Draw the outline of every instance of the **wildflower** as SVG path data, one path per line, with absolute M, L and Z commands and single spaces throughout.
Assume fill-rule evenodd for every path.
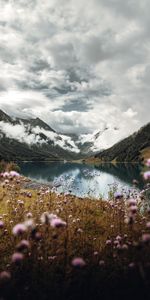
M 4 226 L 4 222 L 2 221 L 0 221 L 0 228 L 1 230 Z
M 100 260 L 99 263 L 100 266 L 104 266 L 105 265 L 105 261 L 104 260 Z
M 122 247 L 123 250 L 128 250 L 128 245 L 127 244 L 123 244 Z
M 106 240 L 106 245 L 111 245 L 111 240 Z
M 65 222 L 59 218 L 55 218 L 53 219 L 52 219 L 50 223 L 53 228 L 55 228 L 66 227 L 67 223 L 66 225 L 66 222 Z
M 20 175 L 18 172 L 14 171 L 10 171 L 9 175 L 12 177 L 19 177 Z
M 138 181 L 135 179 L 133 179 L 133 184 L 136 185 L 138 184 Z
M 22 224 L 27 228 L 25 229 L 33 229 L 34 227 L 34 223 L 33 219 L 29 219 L 27 220 Z
M 133 225 L 132 224 L 134 223 L 135 219 L 134 215 L 131 215 L 127 217 L 124 222 L 125 222 L 125 224 Z
M 142 235 L 142 242 L 145 243 L 149 243 L 150 241 L 150 234 L 148 233 L 146 233 Z
M 150 228 L 150 222 L 147 222 L 146 226 L 149 230 Z
M 18 224 L 13 227 L 13 232 L 12 230 L 13 234 L 13 235 L 17 236 L 23 234 L 26 230 L 26 226 L 25 225 L 20 223 L 21 224 Z
M 99 252 L 98 254 L 98 251 L 94 251 L 93 255 L 94 253 L 94 256 L 98 256 Z
M 73 268 L 74 267 L 80 268 L 85 267 L 86 263 L 83 258 L 79 257 L 77 257 L 73 259 L 71 265 L 72 263 Z
M 41 216 L 40 221 L 41 219 L 42 224 L 49 224 L 50 218 L 50 214 L 48 212 L 44 212 Z M 56 217 L 57 217 L 57 216 L 56 215 Z
M 137 211 L 137 206 L 133 205 L 135 206 L 132 205 L 130 208 L 130 212 L 133 214 L 135 214 Z
M 114 195 L 115 199 L 121 199 L 123 197 L 122 193 L 118 192 L 115 192 Z
M 26 240 L 22 240 L 16 247 L 17 250 L 20 251 L 28 250 L 30 247 L 30 245 L 28 241 Z
M 133 262 L 132 262 L 128 265 L 129 267 L 129 268 L 133 269 L 135 267 L 135 263 Z
M 150 171 L 145 171 L 147 172 L 144 172 L 143 176 L 145 180 L 149 180 L 150 178 Z
M 133 206 L 137 204 L 137 201 L 134 199 L 129 199 L 128 202 L 129 206 Z
M 23 254 L 19 252 L 15 252 L 12 256 L 11 260 L 12 262 L 13 263 L 18 264 L 22 262 L 24 258 L 24 255 Z
M 117 241 L 121 241 L 122 240 L 121 236 L 118 235 L 116 238 Z
M 0 274 L 0 281 L 4 283 L 6 283 L 10 281 L 11 277 L 11 276 L 10 272 L 4 271 L 3 270 Z
M 150 167 L 150 159 L 147 159 L 146 164 L 146 166 Z
M 3 174 L 2 172 L 2 176 L 5 178 L 8 178 L 9 176 L 9 172 L 5 172 Z
M 26 216 L 28 217 L 26 218 L 32 218 L 32 213 L 30 212 L 28 212 Z
M 42 234 L 40 232 L 36 232 L 34 237 L 36 241 L 40 241 L 42 238 Z

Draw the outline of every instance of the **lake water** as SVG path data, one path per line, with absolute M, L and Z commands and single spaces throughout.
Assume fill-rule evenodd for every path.
M 137 189 L 141 190 L 144 185 L 141 174 L 142 166 L 135 164 L 122 164 L 112 165 L 112 164 L 92 165 L 83 164 L 68 162 L 25 162 L 20 164 L 21 172 L 24 175 L 43 184 L 49 184 L 54 187 L 55 191 L 70 193 L 80 197 L 84 197 L 89 196 L 95 198 L 99 198 L 101 195 L 107 198 L 110 190 L 115 186 L 118 191 L 136 189 L 133 185 L 133 179 L 136 179 L 138 182 Z

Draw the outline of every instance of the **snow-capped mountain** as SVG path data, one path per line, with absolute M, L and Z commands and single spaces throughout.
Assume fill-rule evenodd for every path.
M 121 133 L 119 129 L 120 128 L 115 127 L 113 128 L 105 127 L 104 129 L 100 131 L 96 131 L 92 134 L 84 134 L 80 135 L 79 139 L 77 142 L 78 147 L 85 153 L 89 154 L 95 152 L 99 152 L 110 147 L 121 139 Z
M 9 116 L 0 109 L 0 158 L 32 160 L 34 159 L 38 160 L 57 159 L 71 159 L 82 158 L 86 156 L 100 151 L 109 147 L 120 140 L 120 133 L 117 127 L 112 129 L 107 127 L 100 131 L 95 132 L 92 134 L 83 134 L 79 136 L 72 134 L 64 134 L 58 133 L 47 124 L 38 118 L 33 119 L 29 119 L 13 118 Z

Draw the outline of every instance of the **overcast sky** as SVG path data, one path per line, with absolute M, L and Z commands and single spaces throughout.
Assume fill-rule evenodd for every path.
M 7 113 L 15 116 L 28 117 L 38 116 L 52 126 L 55 130 L 63 132 L 89 133 L 107 126 L 120 128 L 121 136 L 125 136 L 149 122 L 150 108 L 150 13 L 150 0 L 144 0 L 13 0 L 0 0 L 0 108 Z

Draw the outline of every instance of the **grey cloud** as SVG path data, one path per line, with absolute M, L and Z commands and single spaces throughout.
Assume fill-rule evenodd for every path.
M 61 107 L 60 106 L 60 110 L 62 110 L 64 112 L 77 111 L 82 112 L 86 112 L 90 110 L 92 106 L 88 99 L 79 99 L 81 98 L 77 99 L 70 100 L 68 104 L 67 103 L 65 104 Z
M 149 15 L 150 4 L 148 0 L 139 1 L 101 0 L 69 0 L 44 0 L 18 0 L 6 1 L 0 0 L 0 66 L 1 70 L 0 91 L 0 107 L 14 115 L 29 116 L 40 116 L 57 130 L 83 132 L 90 132 L 99 128 L 105 119 L 112 123 L 121 122 L 122 115 L 127 125 L 122 128 L 129 132 L 139 127 L 149 120 L 149 79 L 150 75 L 149 68 L 149 30 L 150 26 Z M 135 113 L 130 121 L 130 114 L 124 114 L 130 107 Z

